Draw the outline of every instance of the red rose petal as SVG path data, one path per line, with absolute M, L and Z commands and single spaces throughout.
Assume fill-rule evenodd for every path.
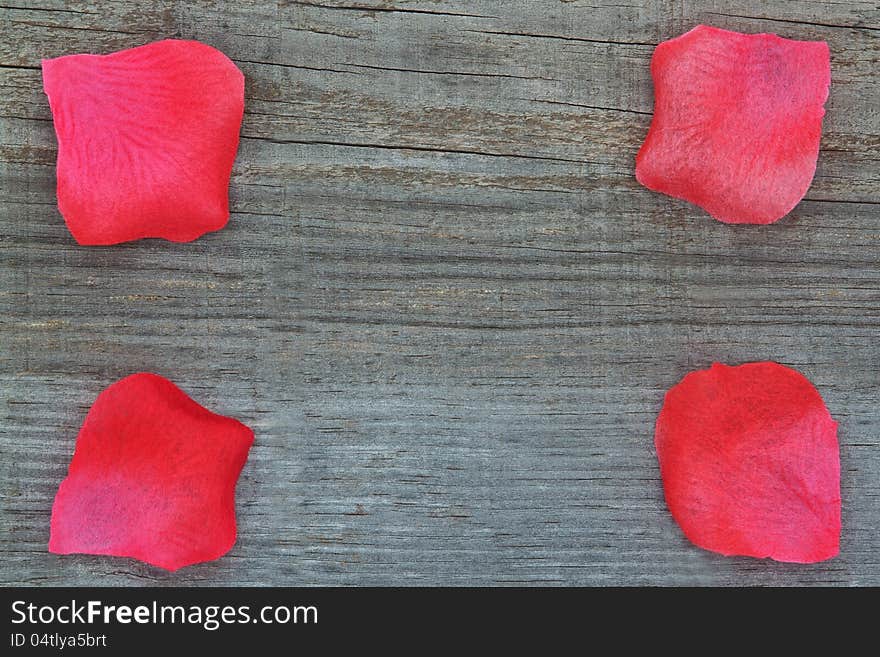
M 236 66 L 218 50 L 195 41 L 165 40 L 107 55 L 73 55 L 42 61 L 44 88 L 49 100 L 59 145 L 57 164 L 57 191 L 59 208 L 73 237 L 81 244 L 104 245 L 158 236 L 176 242 L 192 241 L 204 233 L 222 228 L 228 221 L 228 184 L 237 147 L 243 112 L 244 78 Z
M 829 559 L 839 553 L 840 516 L 839 453 L 836 425 L 815 387 L 797 371 L 769 361 L 732 367 L 715 363 L 711 369 L 692 372 L 668 392 L 656 424 L 655 440 L 668 508 L 689 539 L 696 545 L 721 554 L 772 558 L 779 561 L 810 563 Z
M 253 440 L 253 432 L 238 421 L 212 413 L 195 402 L 171 382 L 155 374 L 141 373 L 124 378 L 103 391 L 92 406 L 80 431 L 67 478 L 61 483 L 53 505 L 49 551 L 57 554 L 82 553 L 130 557 L 171 570 L 220 557 L 233 547 L 236 537 L 234 488 Z
M 762 224 L 772 223 L 790 212 L 806 193 L 815 174 L 824 110 L 830 83 L 829 49 L 826 43 L 788 40 L 772 34 L 747 35 L 700 25 L 685 34 L 657 46 L 650 65 L 655 87 L 655 109 L 650 131 L 636 159 L 636 177 L 643 186 L 698 205 L 722 222 Z

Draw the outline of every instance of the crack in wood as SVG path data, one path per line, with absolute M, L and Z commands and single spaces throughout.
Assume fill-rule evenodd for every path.
M 47 24 L 31 21 L 12 19 L 12 23 L 50 29 L 92 32 L 138 36 L 145 36 L 155 33 L 152 31 L 137 32 L 103 28 L 82 27 L 67 25 L 55 25 Z
M 428 152 L 447 154 L 460 154 L 486 157 L 511 158 L 572 163 L 577 164 L 589 164 L 594 165 L 599 163 L 583 160 L 550 156 L 543 156 L 513 153 L 504 153 L 498 152 L 414 145 L 369 143 L 347 142 L 342 141 L 324 140 L 275 139 L 267 137 L 252 135 L 242 135 L 242 139 L 252 139 L 279 144 L 320 145 L 355 148 Z
M 39 71 L 42 70 L 42 66 L 30 65 L 25 65 L 7 64 L 3 63 L 5 64 L 0 64 L 0 69 L 10 69 L 31 70 L 35 70 Z
M 310 27 L 305 28 L 286 28 L 287 30 L 297 32 L 304 32 L 349 39 L 359 39 L 360 35 L 346 34 L 320 30 Z
M 359 11 L 371 13 L 393 13 L 418 14 L 467 18 L 488 19 L 499 19 L 495 16 L 457 12 L 439 11 L 435 10 L 413 9 L 390 6 L 348 5 L 330 5 L 312 2 L 307 2 L 303 0 L 293 0 L 292 4 L 306 7 L 310 7 L 330 10 Z
M 82 11 L 71 9 L 46 8 L 42 7 L 26 7 L 16 6 L 0 5 L 0 10 L 39 12 L 52 13 L 63 13 L 85 15 L 96 15 L 96 12 Z
M 530 80 L 558 81 L 557 79 L 538 76 L 525 76 L 512 74 L 467 72 L 461 71 L 442 71 L 434 70 L 402 68 L 387 66 L 381 66 L 361 64 L 348 64 L 336 62 L 336 65 L 341 65 L 374 70 L 423 74 L 461 76 L 500 78 L 508 78 Z
M 876 205 L 880 205 L 880 201 L 851 199 L 834 199 L 805 196 L 801 201 L 807 201 L 825 203 L 840 203 L 857 204 Z
M 354 75 L 358 73 L 352 71 L 322 67 L 308 66 L 304 65 L 265 61 L 244 59 L 237 58 L 232 60 L 237 63 L 245 63 L 258 65 L 305 70 L 320 72 L 327 72 Z
M 580 108 L 593 109 L 603 111 L 628 113 L 648 116 L 652 116 L 652 112 L 629 109 L 612 107 L 583 104 L 571 102 L 544 99 L 522 98 L 526 101 Z
M 751 20 L 755 20 L 786 23 L 799 25 L 803 25 L 841 29 L 876 31 L 880 31 L 880 27 L 867 26 L 863 25 L 850 25 L 827 23 L 814 21 L 767 17 L 708 11 L 708 13 L 713 15 Z
M 622 41 L 569 36 L 549 34 L 509 31 L 483 30 L 482 29 L 476 30 L 469 29 L 465 32 L 473 32 L 482 34 L 530 38 L 568 41 L 612 45 L 644 47 L 656 47 L 656 43 L 633 41 Z

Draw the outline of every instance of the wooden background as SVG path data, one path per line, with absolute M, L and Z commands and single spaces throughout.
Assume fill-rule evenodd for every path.
M 880 197 L 878 193 L 880 11 L 876 2 L 718 2 L 557 0 L 333 0 L 223 3 L 160 1 L 78 2 L 5 0 L 0 11 L 0 391 L 1 582 L 7 584 L 769 584 L 880 584 L 880 413 L 877 406 L 880 363 Z M 197 38 L 226 52 L 246 74 L 247 106 L 231 188 L 233 215 L 228 228 L 184 246 L 152 240 L 105 248 L 78 248 L 63 226 L 54 194 L 56 143 L 39 67 L 41 58 L 80 52 L 104 53 L 167 37 Z M 827 563 L 807 566 L 714 555 L 690 545 L 666 511 L 653 446 L 653 424 L 665 391 L 693 368 L 770 358 L 799 369 L 817 385 L 840 426 L 843 510 L 842 555 Z M 654 45 L 700 24 L 828 41 L 833 79 L 817 175 L 807 197 L 788 218 L 768 227 L 723 226 L 693 206 L 647 191 L 634 180 L 634 156 L 648 128 L 653 99 L 648 63 Z M 51 555 L 46 551 L 51 503 L 72 454 L 78 427 L 101 388 L 142 369 L 170 377 L 205 406 L 248 423 L 258 436 L 238 487 L 239 541 L 227 557 L 172 574 L 126 559 Z

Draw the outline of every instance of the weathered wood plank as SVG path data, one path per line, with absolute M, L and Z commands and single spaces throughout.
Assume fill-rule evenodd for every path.
M 352 1 L 73 3 L 14 0 L 0 11 L 0 390 L 1 582 L 43 584 L 523 584 L 879 584 L 880 436 L 877 390 L 880 361 L 880 222 L 877 153 L 880 142 L 880 89 L 876 83 L 880 10 L 873 2 L 702 2 Z M 54 204 L 55 137 L 40 81 L 40 58 L 81 51 L 105 52 L 165 37 L 196 38 L 221 48 L 246 72 L 247 108 L 231 191 L 233 216 L 227 229 L 184 246 L 151 241 L 98 249 L 75 246 Z M 651 434 L 663 392 L 693 367 L 771 358 L 795 367 L 814 380 L 840 424 L 844 526 L 841 557 L 814 567 L 712 556 L 689 545 L 665 511 Z M 633 178 L 633 159 L 650 121 L 652 93 L 648 64 L 654 44 L 700 23 L 830 42 L 834 76 L 817 176 L 807 199 L 779 224 L 759 229 L 720 225 L 692 206 L 643 190 Z M 85 411 L 103 386 L 138 369 L 156 371 L 175 380 L 205 405 L 253 425 L 258 439 L 238 488 L 240 540 L 229 557 L 170 575 L 128 560 L 46 554 L 49 512 Z

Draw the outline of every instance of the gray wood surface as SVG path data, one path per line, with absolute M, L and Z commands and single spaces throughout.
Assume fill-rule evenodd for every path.
M 787 2 L 347 0 L 218 3 L 163 1 L 74 2 L 6 0 L 0 10 L 0 489 L 0 582 L 7 584 L 770 584 L 880 584 L 880 413 L 877 406 L 880 363 L 880 196 L 878 192 L 880 13 L 877 2 Z M 226 52 L 246 74 L 247 109 L 231 189 L 233 216 L 227 229 L 183 246 L 152 240 L 105 248 L 78 248 L 64 227 L 54 196 L 56 143 L 39 70 L 40 58 L 79 52 L 106 52 L 172 36 L 202 40 Z M 665 509 L 653 445 L 653 424 L 665 390 L 694 368 L 769 358 L 797 368 L 815 382 L 840 425 L 843 509 L 842 551 L 837 560 L 808 566 L 712 555 L 689 544 Z M 694 207 L 641 188 L 634 178 L 634 156 L 648 128 L 653 97 L 648 64 L 654 45 L 700 24 L 830 43 L 833 82 L 816 178 L 806 198 L 789 217 L 769 227 L 725 227 Z M 170 574 L 130 560 L 46 553 L 50 508 L 86 411 L 101 388 L 142 369 L 164 374 L 212 410 L 240 418 L 256 430 L 257 440 L 238 486 L 239 541 L 227 557 Z

